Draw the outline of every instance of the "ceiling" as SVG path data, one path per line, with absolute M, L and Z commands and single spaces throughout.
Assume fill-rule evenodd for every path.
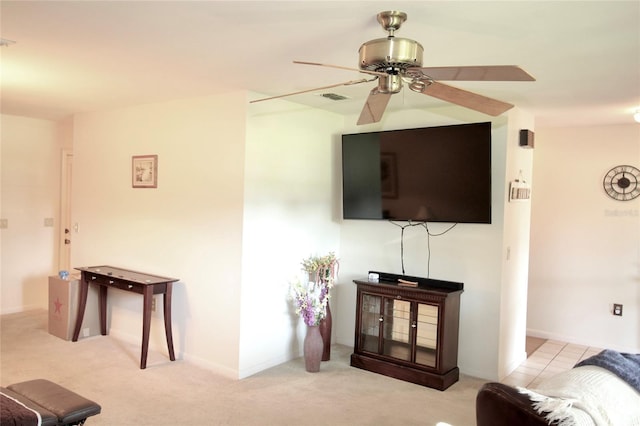
M 632 123 L 631 115 L 640 105 L 640 1 L 612 1 L 590 2 L 564 1 L 390 1 L 285 1 L 0 1 L 0 37 L 17 42 L 1 48 L 1 113 L 57 120 L 75 113 L 248 89 L 250 100 L 368 77 L 354 71 L 294 64 L 293 59 L 358 68 L 358 49 L 364 41 L 387 36 L 375 18 L 378 12 L 391 9 L 407 12 L 408 18 L 395 35 L 420 41 L 424 48 L 423 66 L 472 65 L 519 65 L 536 78 L 536 82 L 445 82 L 454 86 L 511 103 L 535 115 L 537 126 L 572 126 Z M 375 82 L 291 96 L 286 100 L 343 114 L 358 114 Z M 393 97 L 387 111 L 411 108 L 429 110 L 447 105 L 443 102 L 405 89 Z M 348 100 L 334 101 L 318 95 L 327 91 L 348 96 Z

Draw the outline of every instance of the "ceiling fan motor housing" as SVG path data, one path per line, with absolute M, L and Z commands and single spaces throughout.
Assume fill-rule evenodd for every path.
M 385 72 L 392 74 L 402 73 L 406 68 L 413 67 L 422 67 L 423 49 L 421 44 L 413 40 L 390 36 L 390 37 L 372 40 L 362 44 L 359 50 L 359 67 L 363 70 Z

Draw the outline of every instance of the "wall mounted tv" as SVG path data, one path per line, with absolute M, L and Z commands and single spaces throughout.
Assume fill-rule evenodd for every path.
M 477 123 L 342 135 L 343 203 L 343 218 L 427 222 L 477 223 L 491 224 L 491 122 Z

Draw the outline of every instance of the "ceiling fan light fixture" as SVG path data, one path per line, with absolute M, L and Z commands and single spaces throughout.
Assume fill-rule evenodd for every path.
M 426 88 L 430 83 L 428 81 L 420 80 L 414 80 L 410 82 L 408 86 L 412 91 L 420 93 L 423 93 Z
M 394 94 L 399 92 L 402 88 L 402 79 L 400 75 L 396 74 L 391 74 L 384 77 L 383 76 L 379 77 L 378 92 L 385 94 Z

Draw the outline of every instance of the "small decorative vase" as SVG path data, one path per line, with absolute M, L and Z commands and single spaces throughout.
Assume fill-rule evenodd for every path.
M 327 301 L 326 312 L 325 318 L 321 320 L 319 325 L 320 333 L 322 337 L 323 341 L 323 346 L 322 361 L 326 361 L 330 360 L 331 344 L 332 323 L 332 319 L 329 301 Z
M 307 326 L 307 332 L 304 341 L 304 352 L 305 368 L 307 372 L 319 372 L 323 350 L 323 341 L 320 333 L 319 326 L 315 326 Z

